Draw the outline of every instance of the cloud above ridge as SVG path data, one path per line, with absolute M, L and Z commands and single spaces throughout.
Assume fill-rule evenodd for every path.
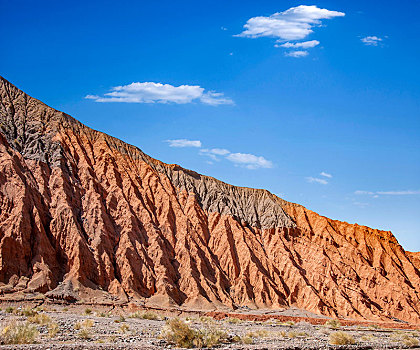
M 197 85 L 185 85 L 175 86 L 168 84 L 149 82 L 134 82 L 127 85 L 118 86 L 111 88 L 111 92 L 106 93 L 102 96 L 94 95 L 88 95 L 84 98 L 93 100 L 96 102 L 109 102 L 132 103 L 167 103 L 184 104 L 196 102 L 200 102 L 204 104 L 215 106 L 225 104 L 231 105 L 234 104 L 233 100 L 227 97 L 222 93 L 211 91 L 207 91 L 203 88 Z

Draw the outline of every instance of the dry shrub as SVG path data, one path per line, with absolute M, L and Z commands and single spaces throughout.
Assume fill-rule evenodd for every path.
M 249 344 L 253 344 L 253 338 L 247 335 L 246 335 L 240 339 L 241 343 L 249 345 Z
M 39 334 L 35 326 L 27 322 L 20 322 L 12 321 L 2 329 L 1 336 L 1 343 L 6 344 L 28 344 L 35 343 L 37 338 Z
M 229 342 L 227 334 L 223 331 L 216 329 L 197 330 L 190 327 L 183 321 L 178 318 L 173 318 L 167 322 L 166 328 L 163 330 L 162 335 L 169 343 L 174 344 L 179 347 L 188 348 L 199 347 L 197 348 L 210 347 Z
M 339 331 L 341 332 L 335 332 L 330 334 L 329 341 L 330 344 L 333 345 L 351 345 L 355 344 L 355 340 L 353 336 L 352 335 L 345 332 Z
M 152 320 L 160 320 L 159 316 L 156 314 L 152 312 L 146 312 L 141 315 L 142 320 L 143 319 Z
M 50 323 L 51 322 L 51 318 L 46 314 L 43 313 L 39 314 L 38 313 L 33 316 L 29 317 L 28 318 L 28 322 L 33 323 L 35 323 L 41 325 L 46 325 Z
M 75 323 L 74 328 L 75 330 L 79 330 L 83 328 L 86 329 L 90 328 L 94 325 L 94 321 L 90 319 L 87 319 L 81 322 L 79 321 Z
M 410 336 L 406 336 L 402 341 L 404 345 L 411 348 L 412 347 L 417 347 L 419 344 L 419 340 L 416 338 Z
M 224 320 L 231 324 L 238 324 L 244 321 L 240 320 L 242 319 L 236 318 L 232 318 L 230 317 Z
M 31 317 L 32 317 L 38 314 L 38 313 L 35 309 L 25 308 L 25 309 L 18 311 L 17 314 L 22 316 Z
M 58 324 L 54 322 L 55 323 L 50 323 L 47 328 L 49 337 L 51 338 L 55 337 L 60 330 L 59 326 Z
M 329 328 L 336 329 L 338 329 L 341 325 L 341 324 L 338 320 L 334 319 L 330 319 L 332 320 L 327 320 L 324 325 Z
M 121 333 L 127 333 L 125 332 L 129 331 L 129 326 L 126 324 L 122 324 L 119 329 Z
M 13 309 L 15 308 L 10 306 L 5 309 L 6 313 L 13 313 L 15 309 Z
M 92 310 L 90 308 L 86 308 L 85 310 L 85 314 L 88 315 L 92 314 Z
M 91 337 L 91 335 L 88 329 L 86 328 L 81 329 L 78 333 L 78 337 L 84 339 L 90 339 Z
M 246 335 L 247 337 L 256 338 L 261 338 L 268 337 L 268 332 L 265 330 L 259 330 L 255 331 L 252 331 L 247 333 Z

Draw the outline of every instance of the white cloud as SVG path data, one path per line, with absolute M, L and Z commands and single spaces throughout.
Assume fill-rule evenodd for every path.
M 135 82 L 127 85 L 113 87 L 110 92 L 104 94 L 104 96 L 91 95 L 87 95 L 85 99 L 92 99 L 98 102 L 114 102 L 137 103 L 169 103 L 184 104 L 199 101 L 205 104 L 216 106 L 222 104 L 234 104 L 232 100 L 224 96 L 224 94 L 212 91 L 205 91 L 205 89 L 199 86 L 186 85 L 174 86 L 169 84 L 165 84 L 150 82 Z
M 306 177 L 306 180 L 310 183 L 316 183 L 324 185 L 327 185 L 328 183 L 328 181 L 324 179 L 311 177 Z
M 252 154 L 238 153 L 231 153 L 225 158 L 228 160 L 236 164 L 237 165 L 244 166 L 244 167 L 249 169 L 266 168 L 272 168 L 274 164 L 270 161 L 261 156 L 257 156 Z
M 365 45 L 372 46 L 378 46 L 383 40 L 382 38 L 375 36 L 367 36 L 361 39 L 361 40 Z
M 194 147 L 199 148 L 202 146 L 201 141 L 197 140 L 178 139 L 173 139 L 175 140 L 166 140 L 165 142 L 169 143 L 169 146 L 172 147 L 182 148 L 183 147 Z
M 382 195 L 400 196 L 409 195 L 420 195 L 420 190 L 414 190 L 386 191 L 366 191 L 358 190 L 354 192 L 357 195 L 371 195 L 375 197 Z
M 205 155 L 208 156 L 214 160 L 218 161 L 219 160 L 218 156 L 224 156 L 229 154 L 230 152 L 229 150 L 225 149 L 218 148 L 215 148 L 211 149 L 201 149 L 200 152 L 201 155 Z
M 322 9 L 315 6 L 299 5 L 301 6 L 293 7 L 283 12 L 275 13 L 267 17 L 261 16 L 250 18 L 244 26 L 245 30 L 236 36 L 253 38 L 266 37 L 272 37 L 284 40 L 301 40 L 305 38 L 314 31 L 311 29 L 315 26 L 321 26 L 321 19 L 328 19 L 345 16 L 345 13 L 336 11 L 331 11 L 326 9 Z
M 275 47 L 294 48 L 301 48 L 303 49 L 312 48 L 320 44 L 321 43 L 317 40 L 310 40 L 312 41 L 308 41 L 293 43 L 287 42 L 283 44 L 279 45 L 280 44 L 276 44 Z
M 287 52 L 286 51 L 285 56 L 298 58 L 307 56 L 308 55 L 308 51 L 302 51 L 298 50 L 300 51 L 293 51 Z
M 244 153 L 232 153 L 228 150 L 223 148 L 213 148 L 209 149 L 205 148 L 201 148 L 201 141 L 194 141 L 183 139 L 179 140 L 165 140 L 169 143 L 170 147 L 195 147 L 200 148 L 199 154 L 210 157 L 213 161 L 219 161 L 223 158 L 233 163 L 237 166 L 244 167 L 248 169 L 269 168 L 273 168 L 273 163 L 261 156 L 257 156 L 252 154 Z M 213 164 L 213 162 L 206 162 L 210 164 Z
M 330 174 L 325 172 L 321 172 L 320 175 L 324 177 L 330 178 L 334 177 Z

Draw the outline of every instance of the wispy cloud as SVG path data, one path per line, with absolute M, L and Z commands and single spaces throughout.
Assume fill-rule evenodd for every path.
M 253 38 L 268 37 L 277 38 L 275 47 L 294 48 L 310 48 L 318 45 L 319 41 L 315 40 L 297 43 L 292 43 L 288 42 L 281 45 L 278 42 L 303 40 L 312 33 L 314 27 L 318 27 L 322 25 L 322 20 L 345 16 L 346 13 L 320 8 L 314 5 L 308 6 L 304 4 L 299 6 L 290 8 L 285 11 L 275 13 L 269 16 L 260 16 L 249 18 L 244 27 L 243 32 L 237 35 L 239 37 Z M 308 55 L 301 53 L 299 54 L 293 54 L 287 55 L 293 57 L 302 57 Z M 300 53 L 305 51 L 296 51 Z
M 334 177 L 330 174 L 325 172 L 321 172 L 320 175 L 324 177 L 330 178 Z
M 176 148 L 191 147 L 200 148 L 202 144 L 201 145 L 201 141 L 197 140 L 179 139 L 175 139 L 173 140 L 166 140 L 165 143 L 166 141 L 169 145 L 169 147 L 178 147 Z
M 180 139 L 176 140 L 166 140 L 169 144 L 170 147 L 193 147 L 200 148 L 199 153 L 201 155 L 209 157 L 212 161 L 206 162 L 209 164 L 213 164 L 212 160 L 213 161 L 219 161 L 223 159 L 233 163 L 236 167 L 237 166 L 243 167 L 249 169 L 270 168 L 274 167 L 272 161 L 268 160 L 262 156 L 260 156 L 248 153 L 234 153 L 224 148 L 202 148 L 201 149 L 202 145 L 200 141 L 195 141 L 184 139 Z
M 370 191 L 358 190 L 354 192 L 354 194 L 359 195 L 369 195 L 374 196 L 385 195 L 396 196 L 415 195 L 420 195 L 420 190 L 407 190 L 387 191 Z
M 197 85 L 186 85 L 174 86 L 169 84 L 165 84 L 150 82 L 135 82 L 127 85 L 113 87 L 110 92 L 106 93 L 102 96 L 94 95 L 88 95 L 84 98 L 94 100 L 97 102 L 113 102 L 136 103 L 169 103 L 184 104 L 198 101 L 202 103 L 215 106 L 225 104 L 234 104 L 233 100 L 227 97 L 222 93 L 211 91 L 207 91 L 203 88 Z
M 370 46 L 378 46 L 383 40 L 384 39 L 376 36 L 367 36 L 361 39 L 361 40 L 365 45 Z
M 320 44 L 321 43 L 317 40 L 310 40 L 312 41 L 308 41 L 293 43 L 287 42 L 283 44 L 278 44 L 274 45 L 277 47 L 292 48 L 301 48 L 303 49 L 312 48 Z
M 242 153 L 230 153 L 230 154 L 226 156 L 226 159 L 236 164 L 237 165 L 242 166 L 248 169 L 268 168 L 272 168 L 274 164 L 270 161 L 261 156 L 257 156 L 252 154 Z
M 286 51 L 285 56 L 298 58 L 307 56 L 309 53 L 308 51 L 300 50 L 296 51 L 293 51 L 287 52 Z
M 310 183 L 319 183 L 317 184 L 327 185 L 328 183 L 328 181 L 324 179 L 320 178 L 310 177 L 306 177 L 306 180 Z

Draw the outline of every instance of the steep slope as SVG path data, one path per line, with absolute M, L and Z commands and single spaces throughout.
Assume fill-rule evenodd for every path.
M 30 97 L 5 80 L 0 79 L 0 281 L 2 294 L 44 292 L 52 298 L 89 300 L 92 296 L 121 300 L 134 299 L 163 305 L 176 304 L 194 307 L 286 307 L 291 305 L 326 315 L 365 319 L 394 318 L 420 324 L 420 274 L 417 261 L 402 248 L 391 233 L 327 219 L 299 205 L 287 202 L 266 191 L 232 186 L 174 165 L 168 165 L 151 158 L 138 149 L 110 136 L 90 129 L 66 114 L 57 111 Z

